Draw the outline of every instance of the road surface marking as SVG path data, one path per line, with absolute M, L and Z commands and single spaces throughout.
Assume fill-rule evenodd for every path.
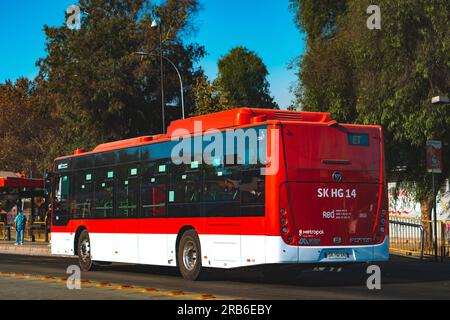
M 241 298 L 235 297 L 218 296 L 206 294 L 187 293 L 181 290 L 171 291 L 166 291 L 153 288 L 147 288 L 123 284 L 117 284 L 84 280 L 86 281 L 81 281 L 81 285 L 87 287 L 100 287 L 131 292 L 137 292 L 152 295 L 157 295 L 161 296 L 182 298 L 188 300 L 238 300 Z M 67 283 L 67 278 L 63 278 L 48 276 L 35 275 L 13 272 L 0 272 L 0 276 L 21 279 L 25 279 L 37 281 L 57 283 Z

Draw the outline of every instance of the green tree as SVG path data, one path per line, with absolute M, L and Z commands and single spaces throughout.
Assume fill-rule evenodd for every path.
M 243 47 L 237 47 L 232 50 L 218 62 L 219 73 L 218 80 L 223 89 L 227 94 L 231 105 L 235 107 L 270 108 L 276 108 L 278 107 L 269 93 L 269 83 L 267 79 L 268 73 L 267 68 L 260 57 L 255 53 Z
M 0 159 L 1 169 L 17 172 L 24 172 L 29 175 L 40 176 L 46 169 L 50 169 L 51 162 L 57 155 L 66 137 L 62 129 L 62 120 L 55 111 L 54 101 L 51 94 L 46 94 L 40 83 L 22 78 L 13 83 L 8 81 L 4 84 L 0 84 Z
M 199 8 L 197 0 L 166 0 L 159 6 L 154 6 L 147 0 L 80 0 L 79 5 L 83 13 L 79 30 L 70 30 L 64 25 L 54 28 L 45 26 L 48 56 L 40 60 L 40 78 L 46 80 L 48 91 L 55 93 L 58 110 L 65 121 L 65 128 L 70 134 L 71 139 L 65 143 L 68 150 L 81 147 L 92 147 L 102 142 L 136 136 L 161 132 L 161 109 L 159 51 L 159 31 L 151 28 L 151 23 L 154 18 L 159 18 L 162 22 L 163 54 L 175 63 L 181 72 L 186 88 L 192 86 L 197 72 L 193 64 L 204 55 L 204 49 L 196 44 L 185 44 L 182 37 L 193 30 L 192 18 Z M 170 65 L 165 64 L 165 98 L 168 121 L 181 117 L 178 77 Z M 152 56 L 143 58 L 132 54 L 138 51 L 151 52 Z M 189 100 L 185 102 L 187 106 L 192 105 Z
M 308 42 L 311 43 L 319 39 L 324 39 L 329 38 L 335 34 L 336 30 L 336 21 L 339 16 L 345 12 L 347 0 L 290 0 L 290 7 L 296 14 L 295 22 L 298 27 L 307 33 L 308 37 Z
M 307 51 L 299 61 L 299 86 L 296 91 L 299 102 L 305 110 L 318 111 L 331 111 L 339 120 L 367 124 L 380 124 L 384 127 L 390 178 L 400 181 L 399 186 L 412 188 L 422 207 L 423 218 L 430 219 L 432 202 L 431 178 L 425 169 L 425 144 L 428 139 L 443 140 L 445 173 L 439 177 L 439 184 L 449 177 L 450 167 L 450 106 L 431 106 L 431 97 L 438 95 L 448 95 L 450 91 L 450 1 L 409 0 L 405 1 L 385 0 L 376 1 L 381 10 L 382 30 L 370 30 L 365 26 L 369 15 L 365 12 L 372 3 L 368 0 L 329 1 L 307 0 L 291 0 L 291 6 L 296 12 L 296 24 L 308 34 Z
M 194 116 L 204 115 L 223 111 L 232 109 L 227 92 L 224 91 L 223 87 L 219 81 L 210 82 L 206 76 L 207 75 L 201 74 L 196 80 L 194 87 L 192 88 L 192 92 L 195 108 L 191 115 Z

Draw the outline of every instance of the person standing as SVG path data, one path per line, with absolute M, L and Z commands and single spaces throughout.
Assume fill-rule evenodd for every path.
M 24 245 L 24 236 L 25 228 L 27 220 L 25 216 L 20 208 L 18 208 L 18 213 L 14 220 L 16 229 L 16 240 L 15 245 Z

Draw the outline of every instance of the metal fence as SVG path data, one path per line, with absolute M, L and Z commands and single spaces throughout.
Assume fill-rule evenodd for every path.
M 391 216 L 390 219 L 390 250 L 392 253 L 396 253 L 413 256 L 424 257 L 435 256 L 434 240 L 435 226 L 433 221 L 414 218 Z M 437 254 L 440 259 L 449 258 L 450 250 L 450 222 L 437 221 Z
M 5 224 L 4 222 L 0 222 L 0 240 L 6 240 L 6 233 Z
M 46 227 L 45 223 L 40 222 L 36 222 L 32 225 L 26 227 L 24 234 L 24 240 L 27 242 L 44 242 L 48 241 L 48 237 L 46 233 Z M 16 231 L 14 226 L 6 226 L 4 222 L 0 222 L 0 241 L 15 241 L 16 235 Z

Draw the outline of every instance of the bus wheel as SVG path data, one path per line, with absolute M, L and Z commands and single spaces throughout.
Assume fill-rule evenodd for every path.
M 179 244 L 177 254 L 178 267 L 180 272 L 184 279 L 188 280 L 195 281 L 200 279 L 202 274 L 201 249 L 199 238 L 197 234 L 194 230 L 189 230 L 184 233 Z
M 88 232 L 85 229 L 80 235 L 78 243 L 78 251 L 79 265 L 82 271 L 92 271 L 94 266 L 93 262 L 91 258 L 91 251 L 90 240 Z

